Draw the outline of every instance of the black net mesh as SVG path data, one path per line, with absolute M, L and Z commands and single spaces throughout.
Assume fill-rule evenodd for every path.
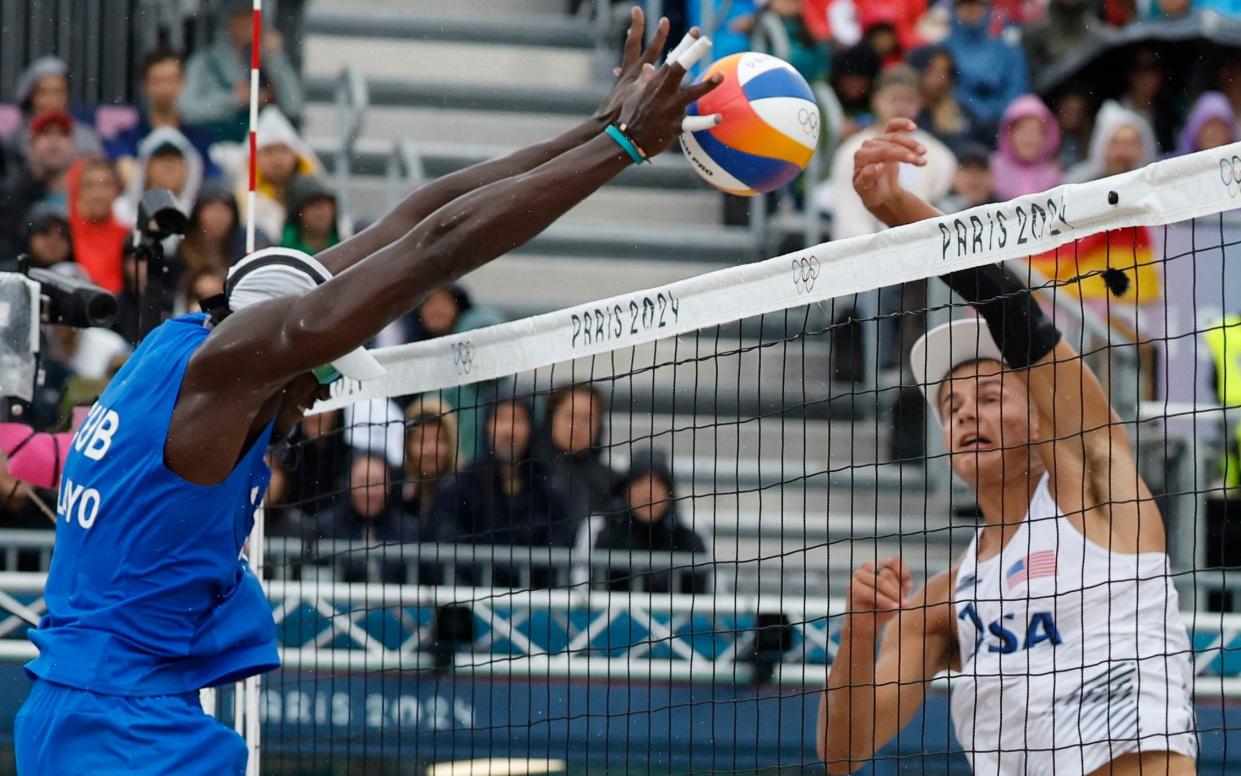
M 271 454 L 276 477 L 266 510 L 267 576 L 286 666 L 262 681 L 263 771 L 288 774 L 817 772 L 865 766 L 879 772 L 1008 773 L 1088 773 L 1114 762 L 1224 773 L 1236 768 L 1237 641 L 1241 630 L 1235 604 L 1237 450 L 1241 371 L 1241 282 L 1225 263 L 1241 235 L 1235 219 L 1222 214 L 1166 227 L 1113 229 L 1008 266 L 1023 279 L 1076 354 L 1057 363 L 1051 389 L 1028 371 L 993 377 L 982 360 L 956 372 L 948 400 L 909 353 L 917 338 L 944 322 L 970 322 L 975 312 L 936 278 L 769 313 L 501 378 L 470 383 L 468 342 L 458 349 L 461 385 L 358 404 L 307 418 L 293 442 Z M 859 609 L 849 584 L 865 577 L 864 563 L 908 572 L 901 611 Z M 847 620 L 855 664 L 819 709 Z M 1089 408 L 1095 379 L 1114 414 L 1095 426 L 1070 425 Z M 584 323 L 580 336 L 631 323 L 621 315 Z M 946 436 L 923 391 L 955 419 Z M 818 281 L 817 266 L 793 266 L 805 285 Z M 658 301 L 633 324 L 658 327 Z

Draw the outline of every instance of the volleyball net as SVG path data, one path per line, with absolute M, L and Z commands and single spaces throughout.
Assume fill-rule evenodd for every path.
M 822 687 L 838 648 L 851 575 L 863 564 L 899 555 L 917 585 L 960 562 L 983 522 L 975 491 L 952 475 L 944 435 L 910 369 L 910 345 L 930 328 L 975 314 L 937 278 L 952 271 L 1007 261 L 1105 388 L 1162 515 L 1171 563 L 1162 590 L 1176 596 L 1189 647 L 1168 635 L 1167 653 L 1188 652 L 1201 773 L 1236 767 L 1241 633 L 1235 582 L 1241 375 L 1241 273 L 1235 271 L 1241 223 L 1231 211 L 1241 190 L 1241 144 L 1157 163 L 1136 172 L 986 206 L 539 316 L 376 352 L 389 374 L 368 384 L 340 381 L 292 443 L 273 453 L 274 485 L 265 513 L 265 577 L 280 633 L 284 666 L 258 688 L 263 773 L 737 772 L 822 769 L 815 745 Z M 947 700 L 965 666 L 928 681 L 924 710 L 875 756 L 876 768 L 968 773 L 963 749 L 1013 749 L 1013 732 L 988 742 L 989 721 L 962 742 Z M 1081 587 L 1082 570 L 1029 554 L 1017 581 Z M 979 643 L 983 651 L 1026 651 L 1027 630 L 998 621 Z M 1048 677 L 1009 662 L 1003 681 L 1034 686 Z M 1128 731 L 1111 725 L 1098 740 L 1121 750 Z

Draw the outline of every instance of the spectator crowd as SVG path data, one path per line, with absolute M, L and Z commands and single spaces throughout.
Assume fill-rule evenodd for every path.
M 11 272 L 23 252 L 33 265 L 87 280 L 117 295 L 120 313 L 113 328 L 46 327 L 42 352 L 44 379 L 33 400 L 18 407 L 22 420 L 41 430 L 64 430 L 75 407 L 91 403 L 146 333 L 170 316 L 197 311 L 201 301 L 222 292 L 228 267 L 244 256 L 250 161 L 244 139 L 249 99 L 250 2 L 228 5 L 216 41 L 187 58 L 172 50 L 151 51 L 140 68 L 139 105 L 118 121 L 114 105 L 108 119 L 70 102 L 72 72 L 56 57 L 37 58 L 23 74 L 14 97 L 15 122 L 0 146 L 0 268 Z M 273 447 L 267 458 L 273 474 L 266 498 L 268 535 L 300 545 L 299 574 L 326 541 L 372 550 L 316 558 L 330 573 L 349 581 L 519 585 L 549 585 L 592 580 L 510 558 L 511 563 L 415 563 L 373 548 L 389 545 L 507 546 L 532 548 L 705 551 L 705 541 L 677 517 L 671 471 L 658 455 L 643 455 L 625 477 L 603 462 L 604 395 L 589 386 L 568 386 L 536 401 L 486 383 L 454 389 L 452 397 L 427 396 L 307 417 L 292 439 Z M 278 33 L 266 32 L 261 43 L 264 52 L 255 156 L 255 226 L 257 248 L 280 245 L 316 254 L 352 233 L 314 151 L 297 130 L 304 96 Z M 462 286 L 452 285 L 432 292 L 415 311 L 380 334 L 378 346 L 415 342 L 498 323 L 498 312 L 476 304 Z M 189 220 L 186 235 L 163 240 L 163 261 L 139 260 L 131 246 L 140 198 L 150 188 L 168 189 Z M 5 527 L 50 528 L 46 508 L 56 497 L 15 481 L 0 462 L 0 521 Z M 690 572 L 682 578 L 666 568 L 639 583 L 645 590 L 705 590 L 705 579 Z M 602 569 L 598 584 L 617 589 L 636 584 L 625 571 Z
M 1236 14 L 1235 0 L 771 0 L 729 0 L 716 10 L 715 56 L 747 50 L 756 31 L 781 39 L 790 61 L 831 103 L 833 153 L 826 178 L 797 196 L 830 215 L 833 240 L 879 229 L 850 186 L 851 154 L 891 118 L 915 118 L 929 164 L 902 170 L 904 185 L 949 212 L 1131 170 L 1156 159 L 1235 142 L 1241 105 L 1241 54 L 1224 52 L 1185 85 L 1167 46 L 1138 44 L 1122 48 L 1118 92 L 1107 99 L 1070 76 L 1036 94 L 1032 88 L 1065 59 L 1137 21 L 1189 19 L 1208 11 Z M 222 292 L 227 269 L 244 254 L 250 159 L 245 139 L 250 93 L 251 3 L 227 3 L 216 40 L 187 57 L 171 49 L 149 52 L 140 71 L 138 106 L 108 114 L 70 103 L 73 72 L 57 57 L 38 58 L 26 68 L 0 117 L 9 130 L 0 141 L 0 270 L 12 270 L 23 252 L 32 265 L 87 279 L 117 295 L 121 313 L 112 329 L 46 328 L 42 385 L 21 413 L 37 429 L 64 429 L 72 407 L 91 402 L 145 333 L 171 315 L 197 311 L 200 301 Z M 678 488 L 668 462 L 655 453 L 634 454 L 625 473 L 605 463 L 606 397 L 590 385 L 565 386 L 537 399 L 482 382 L 405 401 L 307 417 L 292 441 L 273 449 L 267 503 L 270 534 L 298 539 L 307 548 L 324 541 L 389 545 L 470 545 L 573 549 L 581 558 L 596 550 L 706 553 L 710 539 L 679 514 Z M 344 217 L 315 152 L 298 131 L 305 101 L 302 84 L 279 31 L 263 31 L 254 219 L 257 247 L 280 245 L 316 254 L 359 227 Z M 552 569 L 506 562 L 448 565 L 420 557 L 416 564 L 370 553 L 331 559 L 345 579 L 380 581 L 425 583 L 544 585 L 570 582 Z M 499 322 L 498 313 L 474 302 L 462 287 L 436 289 L 414 312 L 378 335 L 380 346 L 421 341 Z M 190 219 L 186 235 L 165 240 L 163 262 L 140 260 L 130 247 L 138 201 L 149 188 L 167 188 Z M 696 592 L 711 586 L 700 573 L 603 568 L 572 577 L 607 587 Z M 0 486 L 7 493 L 0 516 L 7 526 L 47 526 L 35 493 L 15 482 L 0 468 Z M 667 0 L 664 7 L 685 26 L 696 23 L 700 2 Z

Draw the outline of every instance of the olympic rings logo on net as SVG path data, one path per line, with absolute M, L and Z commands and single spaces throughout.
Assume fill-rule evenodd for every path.
M 1221 159 L 1219 164 L 1221 179 L 1230 197 L 1234 198 L 1241 194 L 1241 157 L 1234 155 L 1229 158 Z
M 819 117 L 818 112 L 807 108 L 801 108 L 798 113 L 798 121 L 802 126 L 807 135 L 817 135 L 819 130 Z
M 453 364 L 458 374 L 468 375 L 476 362 L 476 352 L 472 341 L 468 340 L 458 343 L 453 343 L 450 347 L 452 356 Z
M 806 294 L 811 292 L 819 275 L 820 263 L 814 255 L 794 259 L 791 264 L 793 272 L 793 280 L 795 288 L 798 294 Z

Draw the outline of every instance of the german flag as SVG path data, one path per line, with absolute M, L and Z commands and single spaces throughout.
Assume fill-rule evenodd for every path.
M 1124 298 L 1128 303 L 1143 304 L 1159 300 L 1162 295 L 1162 283 L 1151 232 L 1147 227 L 1133 227 L 1112 230 L 1080 238 L 1076 242 L 1030 258 L 1032 268 L 1050 280 L 1058 288 L 1086 300 L 1105 300 L 1109 294 L 1103 271 L 1110 268 L 1122 272 L 1129 278 L 1129 289 Z

